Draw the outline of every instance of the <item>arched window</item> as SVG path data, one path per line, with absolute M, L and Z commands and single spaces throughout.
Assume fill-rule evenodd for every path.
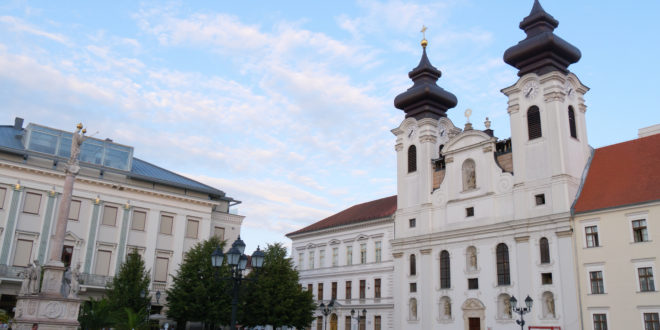
M 415 145 L 411 145 L 408 150 L 408 173 L 410 173 L 415 172 L 417 168 L 416 163 L 416 147 Z
M 537 106 L 533 106 L 528 109 L 527 114 L 528 126 L 528 130 L 529 140 L 530 140 L 542 137 L 541 120 L 539 109 Z
M 569 128 L 571 137 L 578 139 L 577 138 L 576 123 L 575 118 L 575 114 L 574 110 L 572 106 L 568 106 L 568 110 Z
M 463 184 L 463 190 L 467 190 L 476 189 L 476 168 L 474 160 L 468 159 L 463 162 L 462 168 Z
M 540 248 L 540 255 L 541 263 L 543 264 L 550 263 L 550 259 L 549 244 L 547 238 L 543 237 L 540 240 L 539 244 Z
M 410 257 L 410 275 L 416 275 L 416 256 L 413 254 L 411 254 Z
M 443 250 L 440 254 L 440 274 L 441 288 L 450 288 L 451 284 L 450 279 L 450 256 L 448 252 L 449 251 Z
M 497 265 L 497 269 L 498 285 L 510 285 L 510 270 L 508 249 L 507 244 L 501 243 L 497 245 L 496 249 Z

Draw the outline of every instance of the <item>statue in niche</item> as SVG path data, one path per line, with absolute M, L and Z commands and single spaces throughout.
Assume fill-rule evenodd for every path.
M 509 298 L 510 297 L 505 296 L 504 298 L 503 296 L 504 304 L 504 314 L 503 316 L 510 319 L 511 317 L 512 319 L 512 311 L 511 304 Z
M 554 318 L 555 316 L 555 305 L 553 295 L 550 293 L 545 295 L 544 303 L 545 302 L 547 314 L 548 315 L 545 316 Z
M 417 303 L 416 299 L 412 298 L 410 301 L 410 311 L 411 319 L 416 320 L 417 318 Z
M 79 262 L 74 269 L 71 275 L 71 282 L 70 289 L 69 298 L 78 298 L 78 294 L 80 287 L 80 268 L 81 266 Z
M 462 167 L 463 185 L 463 190 L 467 190 L 476 189 L 476 179 L 475 164 L 472 159 L 469 159 L 464 162 Z
M 443 314 L 444 318 L 451 318 L 451 303 L 449 299 L 448 298 L 444 298 L 446 299 L 443 299 L 444 303 L 444 312 Z
M 472 271 L 476 271 L 478 267 L 477 260 L 477 254 L 476 250 L 477 249 L 472 246 L 468 247 L 467 254 L 467 266 L 468 270 Z

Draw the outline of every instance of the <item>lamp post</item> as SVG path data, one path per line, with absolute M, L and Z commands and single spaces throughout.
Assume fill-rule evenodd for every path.
M 211 255 L 212 266 L 217 269 L 222 266 L 223 262 L 226 261 L 230 269 L 230 277 L 225 279 L 233 281 L 232 292 L 232 297 L 231 326 L 230 330 L 236 330 L 236 319 L 238 300 L 238 295 L 241 282 L 246 279 L 243 278 L 243 272 L 247 265 L 248 257 L 243 253 L 245 249 L 245 243 L 241 240 L 240 235 L 227 252 L 226 254 L 223 254 L 222 249 L 218 246 Z M 263 265 L 265 253 L 258 248 L 252 255 L 251 266 L 256 270 L 260 269 Z
M 520 315 L 520 320 L 516 320 L 516 323 L 520 325 L 521 329 L 522 330 L 524 330 L 525 320 L 524 322 L 523 315 L 530 312 L 533 304 L 533 300 L 528 295 L 525 300 L 525 303 L 526 307 L 517 307 L 517 300 L 514 295 L 509 300 L 511 307 L 512 312 L 516 313 Z
M 327 306 L 322 302 L 319 307 L 320 307 L 321 312 L 324 317 L 324 329 L 327 329 L 327 318 L 334 309 L 334 305 L 335 301 L 336 300 L 332 299 L 331 300 Z
M 366 327 L 366 316 L 367 310 L 365 309 L 362 310 L 362 314 L 361 316 L 359 312 L 357 313 L 357 317 L 353 316 L 355 315 L 355 309 L 352 309 L 351 312 L 351 317 L 356 320 L 358 321 L 358 330 L 359 330 L 360 324 L 360 320 L 363 319 L 364 319 L 365 323 L 365 329 Z

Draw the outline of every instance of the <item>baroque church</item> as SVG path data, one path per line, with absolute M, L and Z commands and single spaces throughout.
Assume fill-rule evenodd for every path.
M 584 237 L 577 237 L 572 225 L 576 200 L 594 199 L 594 192 L 580 193 L 595 153 L 587 141 L 584 94 L 589 90 L 568 67 L 580 59 L 580 50 L 553 33 L 559 22 L 535 0 L 530 13 L 519 24 L 527 36 L 504 52 L 504 61 L 518 70 L 518 82 L 500 91 L 507 96 L 511 138 L 497 139 L 486 118 L 485 129 L 477 129 L 468 121 L 462 128 L 455 125 L 446 115 L 457 103 L 457 96 L 437 85 L 442 72 L 432 65 L 426 51 L 427 41 L 423 39 L 420 64 L 408 73 L 413 85 L 394 99 L 394 106 L 406 113 L 403 121 L 394 129 L 397 166 L 397 195 L 357 205 L 287 235 L 292 241 L 294 261 L 300 273 L 301 286 L 313 291 L 320 303 L 334 308 L 319 311 L 312 329 L 394 329 L 494 330 L 516 328 L 519 317 L 512 310 L 514 296 L 523 308 L 527 297 L 532 301 L 531 311 L 523 317 L 529 329 L 607 329 L 607 302 L 589 298 L 589 304 L 600 308 L 590 320 L 578 298 L 586 292 L 576 279 L 594 275 L 578 273 L 592 266 L 580 264 L 578 248 Z M 633 203 L 657 203 L 660 191 L 649 186 L 648 192 Z M 652 307 L 640 320 L 654 326 L 659 314 Z M 660 137 L 640 137 L 638 145 L 652 146 Z M 655 260 L 657 253 L 645 251 L 642 260 Z M 653 268 L 643 265 L 646 284 Z M 325 250 L 332 251 L 332 262 L 325 259 Z M 354 283 L 360 283 L 359 300 L 356 296 Z M 595 216 L 588 215 L 585 223 L 592 223 Z M 323 286 L 332 288 L 332 293 L 324 292 Z M 598 160 L 596 167 L 609 166 Z M 593 241 L 594 231 L 585 235 Z M 359 258 L 352 255 L 359 249 Z

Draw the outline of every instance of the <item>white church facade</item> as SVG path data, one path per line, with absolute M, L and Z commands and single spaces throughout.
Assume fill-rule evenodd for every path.
M 382 243 L 391 252 L 393 271 L 391 278 L 393 305 L 390 329 L 432 329 L 489 330 L 516 328 L 517 315 L 512 315 L 509 300 L 514 295 L 521 303 L 528 295 L 534 302 L 531 312 L 525 316 L 526 325 L 533 329 L 580 329 L 580 321 L 571 220 L 571 208 L 581 185 L 583 173 L 591 155 L 586 132 L 584 95 L 589 90 L 567 67 L 581 58 L 580 50 L 552 33 L 559 23 L 535 1 L 531 13 L 519 24 L 528 36 L 505 52 L 504 61 L 518 69 L 519 81 L 501 91 L 507 96 L 511 133 L 510 139 L 495 138 L 487 118 L 483 128 L 477 129 L 468 119 L 465 125 L 454 124 L 447 116 L 447 111 L 457 105 L 457 97 L 435 84 L 442 73 L 430 63 L 426 53 L 426 40 L 422 40 L 423 54 L 419 65 L 408 74 L 414 85 L 394 99 L 395 106 L 405 112 L 405 119 L 393 130 L 397 160 L 397 202 L 392 224 L 393 239 Z M 316 280 L 330 282 L 339 277 L 329 270 Z M 292 235 L 294 259 L 303 241 Z M 339 227 L 333 233 L 322 240 L 330 241 L 345 234 Z M 301 271 L 301 281 L 305 282 L 307 271 Z M 366 329 L 376 329 L 373 324 L 366 323 Z

